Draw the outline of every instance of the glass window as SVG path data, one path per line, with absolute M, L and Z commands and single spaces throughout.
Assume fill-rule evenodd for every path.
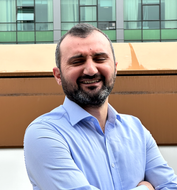
M 124 0 L 124 20 L 127 21 L 134 21 L 141 20 L 141 0 Z
M 70 29 L 75 25 L 79 23 L 61 23 L 61 29 L 64 30 L 68 31 Z
M 143 30 L 143 40 L 160 40 L 160 30 Z
M 83 21 L 96 21 L 97 20 L 96 15 L 96 6 L 94 7 L 80 7 L 80 20 Z
M 36 23 L 36 30 L 38 31 L 42 31 L 53 30 L 53 23 Z
M 16 32 L 0 32 L 0 42 L 15 42 L 16 40 Z
M 124 29 L 141 29 L 141 22 L 124 22 Z
M 17 30 L 20 31 L 33 31 L 34 29 L 34 22 L 29 23 L 31 22 L 18 22 L 17 25 Z
M 16 31 L 16 24 L 0 24 L 0 31 Z
M 98 22 L 98 28 L 102 30 L 116 30 L 116 22 Z
M 162 29 L 167 28 L 171 28 L 172 29 L 177 28 L 177 21 L 162 21 L 161 23 L 161 27 Z
M 159 4 L 159 0 L 143 0 L 142 3 L 145 4 Z
M 161 38 L 164 39 L 177 39 L 177 29 L 162 29 L 161 32 Z
M 144 22 L 143 23 L 143 29 L 160 29 L 160 21 L 146 21 Z
M 45 41 L 53 41 L 53 31 L 49 31 L 45 32 L 36 32 L 36 41 L 39 41 L 37 42 L 42 41 L 40 42 Z
M 78 22 L 79 20 L 79 11 L 78 0 L 72 0 L 72 2 L 69 0 L 61 0 L 61 21 L 64 22 Z
M 161 42 L 176 42 L 177 40 L 177 39 L 173 39 L 175 40 L 161 40 Z
M 34 21 L 34 7 L 18 7 L 17 10 L 17 21 Z
M 116 30 L 103 30 L 104 33 L 108 36 L 111 41 L 116 41 Z
M 61 36 L 62 36 L 68 32 L 66 31 L 61 31 Z
M 17 38 L 18 42 L 28 42 L 36 40 L 34 38 L 34 32 L 17 32 Z
M 87 23 L 96 27 L 97 27 L 97 22 L 87 22 Z M 83 23 L 85 23 L 84 21 Z M 82 23 L 82 22 L 81 21 L 81 23 Z
M 35 14 L 36 22 L 53 22 L 53 1 L 51 0 L 35 0 Z
M 80 0 L 80 5 L 96 5 L 97 4 L 96 0 Z
M 34 0 L 17 0 L 17 6 L 34 6 Z
M 162 6 L 161 7 L 161 16 L 162 20 L 168 20 L 177 19 L 177 0 L 162 0 L 161 5 L 164 5 Z
M 115 0 L 99 0 L 98 3 L 98 21 L 113 21 L 117 20 L 115 18 L 116 14 L 115 5 Z
M 34 44 L 34 42 L 30 41 L 29 42 L 27 41 L 25 42 L 18 42 L 18 44 Z
M 124 39 L 127 40 L 141 40 L 141 30 L 124 30 Z
M 154 5 L 155 6 L 149 5 L 145 6 L 143 6 L 143 20 L 159 20 L 159 5 L 156 6 Z
M 16 22 L 16 7 L 15 0 L 0 0 L 0 22 Z

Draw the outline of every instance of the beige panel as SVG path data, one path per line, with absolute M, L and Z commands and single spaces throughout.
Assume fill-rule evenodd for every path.
M 177 70 L 177 52 L 176 54 L 177 48 L 177 42 L 164 42 L 154 43 L 150 42 L 152 43 L 117 43 L 113 44 L 117 61 L 119 63 L 117 68 L 119 71 L 124 70 Z
M 115 52 L 116 60 L 118 61 L 118 65 L 117 69 L 119 72 L 124 71 L 151 71 L 172 70 L 177 70 L 177 56 L 176 52 L 177 48 L 177 42 L 157 42 L 155 43 L 114 43 L 113 45 Z M 24 76 L 24 73 L 29 74 L 29 73 L 39 75 L 39 72 L 42 76 L 45 73 L 52 75 L 52 70 L 55 65 L 55 52 L 56 44 L 30 44 L 22 45 L 0 45 L 0 75 L 10 74 L 14 75 L 14 73 L 23 74 Z

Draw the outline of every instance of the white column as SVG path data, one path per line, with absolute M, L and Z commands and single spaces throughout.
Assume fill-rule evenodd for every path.
M 53 21 L 54 33 L 54 37 L 53 35 L 54 39 L 54 43 L 57 43 L 61 37 L 61 23 L 60 8 L 60 0 L 53 0 Z
M 117 42 L 124 42 L 124 4 L 123 0 L 117 0 L 116 3 L 116 28 Z

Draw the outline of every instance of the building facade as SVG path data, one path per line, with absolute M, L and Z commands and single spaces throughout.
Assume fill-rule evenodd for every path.
M 0 43 L 2 44 L 45 43 L 56 43 L 64 33 L 77 23 L 89 23 L 99 28 L 108 35 L 113 42 L 146 42 L 155 41 L 159 42 L 164 41 L 177 41 L 177 0 L 0 0 Z

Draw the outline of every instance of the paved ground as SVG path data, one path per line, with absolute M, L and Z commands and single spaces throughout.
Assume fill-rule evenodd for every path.
M 25 167 L 23 149 L 0 149 L 0 190 L 32 190 L 32 187 L 28 179 L 28 178 Z M 164 157 L 167 161 L 170 166 L 175 170 L 175 173 L 177 173 L 177 161 L 176 163 L 177 157 L 177 146 L 173 146 L 175 147 L 160 147 L 160 150 Z

